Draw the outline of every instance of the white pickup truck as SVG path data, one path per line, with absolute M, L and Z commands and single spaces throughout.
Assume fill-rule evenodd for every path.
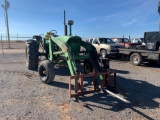
M 143 38 L 134 38 L 130 41 L 133 43 L 138 43 L 142 45 L 145 45 L 144 41 L 143 43 Z
M 118 48 L 119 50 L 119 48 L 123 48 L 125 46 L 118 44 L 114 43 L 110 38 L 90 38 L 87 40 L 85 41 L 88 42 L 92 44 L 96 49 L 98 54 L 102 56 L 103 57 L 107 55 L 112 55 L 119 54 Z

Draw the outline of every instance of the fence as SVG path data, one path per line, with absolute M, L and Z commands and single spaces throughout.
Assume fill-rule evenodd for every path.
M 21 35 L 17 34 L 15 35 L 10 35 L 10 40 L 21 41 L 31 39 L 33 35 Z M 6 35 L 2 35 L 1 33 L 1 40 L 8 40 L 8 37 Z

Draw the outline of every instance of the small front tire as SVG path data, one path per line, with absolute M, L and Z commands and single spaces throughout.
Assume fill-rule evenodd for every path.
M 43 83 L 50 84 L 54 79 L 55 75 L 55 71 L 53 63 L 49 60 L 45 60 L 41 62 L 38 69 L 40 79 Z

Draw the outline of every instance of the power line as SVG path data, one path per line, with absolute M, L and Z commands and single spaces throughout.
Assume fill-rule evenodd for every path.
M 8 11 L 7 11 L 10 5 L 10 3 L 6 0 L 4 0 L 4 5 L 2 4 L 3 9 L 4 7 L 5 15 L 5 22 L 7 30 L 8 44 L 8 48 L 10 48 L 10 37 L 9 30 L 8 17 Z

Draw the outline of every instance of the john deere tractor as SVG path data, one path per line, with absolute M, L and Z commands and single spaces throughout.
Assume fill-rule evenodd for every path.
M 29 40 L 26 41 L 26 64 L 29 70 L 36 70 L 38 69 L 39 76 L 41 81 L 48 84 L 52 82 L 53 81 L 56 74 L 56 72 L 55 67 L 54 69 L 55 64 L 64 65 L 66 65 L 69 69 L 71 75 L 75 75 L 80 73 L 81 72 L 79 68 L 77 66 L 78 64 L 83 63 L 84 65 L 84 70 L 87 74 L 94 71 L 101 72 L 105 69 L 105 70 L 109 68 L 109 63 L 108 59 L 104 58 L 100 58 L 97 53 L 95 47 L 90 44 L 83 41 L 81 37 L 77 36 L 72 36 L 71 29 L 72 24 L 73 26 L 73 21 L 69 19 L 68 24 L 70 28 L 70 34 L 68 35 L 62 36 L 58 36 L 56 32 L 57 31 L 53 31 L 47 32 L 47 33 L 43 39 L 42 37 L 37 35 L 33 36 L 33 39 Z M 46 58 L 42 60 L 39 59 L 42 57 Z

